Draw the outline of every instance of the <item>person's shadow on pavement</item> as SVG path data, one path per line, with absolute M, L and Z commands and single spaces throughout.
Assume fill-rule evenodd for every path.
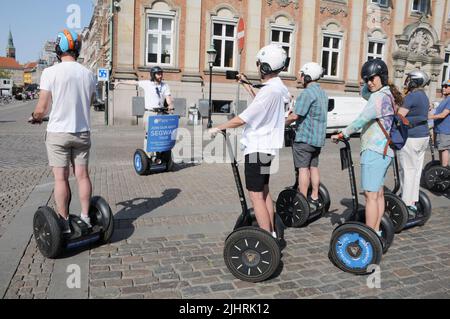
M 113 243 L 125 240 L 131 237 L 135 230 L 134 222 L 143 216 L 149 214 L 156 209 L 172 201 L 181 193 L 181 189 L 170 189 L 163 191 L 163 192 L 161 197 L 153 198 L 139 198 L 117 203 L 116 205 L 124 207 L 114 215 L 115 225 L 115 230 L 110 243 Z
M 345 211 L 341 214 L 334 213 L 338 210 L 326 213 L 324 216 L 328 218 L 329 216 L 332 225 L 336 227 L 342 225 L 348 221 L 352 220 L 353 208 L 353 200 L 351 199 L 342 199 L 340 203 L 344 206 L 346 207 Z M 364 207 L 360 203 L 358 209 L 364 209 Z

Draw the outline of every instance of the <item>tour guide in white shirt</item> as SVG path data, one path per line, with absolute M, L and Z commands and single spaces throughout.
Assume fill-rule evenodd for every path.
M 273 202 L 269 190 L 270 169 L 271 163 L 278 150 L 283 148 L 285 124 L 285 106 L 289 101 L 290 95 L 288 90 L 279 77 L 279 73 L 287 68 L 289 60 L 285 51 L 280 45 L 272 44 L 261 49 L 257 56 L 257 64 L 264 85 L 255 97 L 254 101 L 243 113 L 226 123 L 210 130 L 211 135 L 215 135 L 223 130 L 245 126 L 241 142 L 244 146 L 245 164 L 245 173 L 246 185 L 255 213 L 260 228 L 269 232 L 273 237 L 277 238 L 274 228 L 274 211 Z

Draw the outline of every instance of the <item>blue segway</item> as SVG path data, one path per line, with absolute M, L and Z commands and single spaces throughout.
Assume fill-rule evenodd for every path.
M 158 108 L 154 110 L 158 115 L 149 117 L 147 135 L 145 139 L 146 150 L 138 149 L 135 153 L 133 158 L 134 166 L 136 173 L 141 176 L 172 171 L 174 166 L 172 150 L 176 142 L 176 138 L 174 138 L 174 132 L 179 128 L 179 116 L 175 115 L 168 115 L 168 108 Z
M 379 237 L 376 232 L 365 224 L 365 209 L 359 209 L 358 194 L 350 144 L 348 140 L 340 140 L 346 145 L 341 150 L 341 161 L 343 170 L 348 168 L 353 201 L 352 215 L 349 221 L 338 227 L 334 231 L 331 238 L 330 245 L 329 258 L 334 265 L 346 272 L 359 275 L 368 274 L 370 265 L 378 265 L 381 261 L 383 253 L 386 253 L 393 241 L 395 233 L 394 226 L 390 218 L 385 214 L 382 219 L 381 224 L 382 237 Z

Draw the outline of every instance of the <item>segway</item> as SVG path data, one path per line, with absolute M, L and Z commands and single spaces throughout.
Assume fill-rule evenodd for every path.
M 304 195 L 298 191 L 299 181 L 299 170 L 295 170 L 295 174 L 296 178 L 294 186 L 286 188 L 285 190 L 280 193 L 276 203 L 276 210 L 281 219 L 286 227 L 301 227 L 310 221 L 314 220 L 320 216 L 328 212 L 331 204 L 330 196 L 326 187 L 322 184 L 320 184 L 319 191 L 319 206 L 315 211 L 311 211 L 310 205 Z M 285 143 L 286 147 L 292 147 L 295 139 L 295 128 L 291 126 L 286 128 L 285 137 Z M 309 197 L 312 191 L 312 190 L 310 187 L 308 195 Z
M 62 233 L 61 224 L 61 219 L 58 215 L 52 208 L 45 206 L 39 208 L 35 214 L 33 222 L 34 235 L 38 248 L 44 257 L 52 259 L 59 257 L 64 250 L 72 250 L 96 243 L 103 244 L 108 243 L 113 234 L 114 228 L 114 221 L 111 209 L 107 202 L 102 197 L 93 197 L 90 202 L 89 215 L 92 227 L 91 229 L 83 222 L 79 216 L 70 215 L 70 220 L 71 234 L 66 236 Z
M 432 159 L 432 161 L 425 166 L 422 175 L 422 185 L 427 189 L 439 193 L 443 193 L 450 188 L 450 168 L 442 166 L 440 161 L 436 160 L 435 157 L 434 146 L 430 137 L 430 148 Z
M 392 200 L 388 202 L 387 198 L 392 197 L 396 197 L 401 198 L 399 191 L 401 187 L 399 177 L 399 166 L 396 151 L 393 162 L 394 180 L 395 184 L 393 190 L 385 189 L 386 207 L 386 212 L 389 216 L 394 224 L 395 232 L 399 233 L 404 230 L 410 228 L 417 226 L 424 226 L 431 217 L 432 209 L 432 205 L 428 196 L 422 191 L 419 192 L 419 201 L 416 206 L 418 210 L 416 216 L 409 216 L 407 205 L 402 201 L 398 203 Z
M 171 115 L 170 116 L 167 108 L 157 108 L 153 110 L 159 114 L 156 116 L 149 116 L 148 123 L 148 132 L 145 139 L 145 150 L 137 149 L 134 155 L 134 167 L 137 174 L 141 176 L 146 176 L 153 174 L 172 171 L 174 166 L 172 150 L 175 145 L 175 138 L 173 138 L 174 132 L 178 129 L 179 123 L 179 116 Z
M 275 213 L 275 229 L 278 238 L 276 239 L 268 232 L 259 228 L 254 213 L 248 208 L 239 172 L 237 160 L 233 154 L 231 143 L 224 130 L 222 134 L 225 138 L 229 149 L 233 172 L 236 185 L 241 204 L 242 212 L 235 225 L 234 230 L 225 240 L 224 255 L 224 260 L 227 267 L 232 274 L 240 280 L 255 283 L 264 281 L 271 277 L 278 268 L 281 260 L 281 250 L 278 240 L 284 238 L 283 224 L 279 216 Z
M 365 209 L 358 209 L 359 205 L 354 168 L 354 164 L 352 159 L 351 148 L 349 141 L 345 139 L 340 141 L 344 143 L 345 147 L 340 150 L 341 158 L 342 170 L 348 169 L 353 202 L 351 221 L 345 223 L 335 229 L 331 237 L 330 246 L 329 257 L 332 263 L 343 271 L 360 275 L 369 273 L 368 267 L 372 265 L 377 265 L 381 262 L 382 256 L 388 250 L 394 239 L 394 226 L 388 216 L 384 215 L 381 222 L 382 237 L 380 238 L 374 230 L 365 224 Z

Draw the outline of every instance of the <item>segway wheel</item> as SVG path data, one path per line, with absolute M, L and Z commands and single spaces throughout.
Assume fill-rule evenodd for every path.
M 280 193 L 276 203 L 276 209 L 277 213 L 280 217 L 286 227 L 300 227 L 304 225 L 308 220 L 310 215 L 310 210 L 309 205 L 306 199 L 299 193 L 295 190 L 291 189 L 287 189 Z
M 382 233 L 382 241 L 383 253 L 386 253 L 392 244 L 394 240 L 395 233 L 395 229 L 393 223 L 390 218 L 385 214 L 384 214 L 381 220 L 380 229 Z M 356 221 L 364 224 L 366 223 L 365 210 L 366 209 L 359 209 L 356 218 L 355 222 Z
M 101 197 L 93 197 L 90 202 L 89 217 L 90 217 L 92 226 L 98 226 L 102 229 L 100 239 L 100 243 L 104 244 L 109 242 L 113 234 L 114 228 L 114 221 L 112 212 L 110 207 L 108 203 Z
M 432 206 L 431 202 L 429 198 L 424 192 L 420 191 L 419 196 L 419 201 L 417 204 L 418 212 L 419 216 L 422 220 L 419 226 L 423 226 L 427 223 L 431 216 L 432 210 Z
M 164 152 L 161 157 L 163 163 L 167 163 L 167 165 L 166 172 L 170 172 L 173 171 L 174 166 L 173 157 L 172 151 L 167 151 L 169 152 Z
M 387 192 L 384 194 L 385 200 L 385 212 L 391 220 L 393 224 L 395 233 L 400 233 L 405 227 L 408 221 L 408 211 L 406 206 L 402 200 L 398 197 L 391 193 Z
M 267 231 L 252 227 L 246 227 L 237 230 L 229 235 L 225 243 L 224 252 L 224 260 L 227 267 L 232 274 L 237 278 L 243 281 L 255 283 L 264 281 L 271 277 L 279 267 L 281 256 L 280 248 L 276 240 Z
M 355 222 L 350 222 L 339 227 L 334 231 L 331 239 L 329 256 L 333 264 L 342 270 L 346 272 L 358 275 L 362 275 L 370 273 L 368 269 L 370 265 L 377 265 L 381 262 L 383 251 L 381 242 L 377 235 L 373 230 L 361 223 Z
M 441 193 L 445 192 L 450 186 L 450 170 L 446 168 L 439 165 L 432 167 L 425 172 L 424 177 L 425 184 L 427 189 Z
M 134 167 L 137 174 L 141 176 L 145 176 L 149 174 L 150 168 L 150 160 L 146 154 L 143 150 L 137 150 L 134 155 Z
M 62 234 L 59 222 L 59 218 L 52 208 L 46 207 L 40 207 L 37 211 L 34 216 L 33 223 L 34 235 L 38 248 L 44 257 L 52 259 L 55 258 L 61 254 L 63 246 L 63 241 Z

